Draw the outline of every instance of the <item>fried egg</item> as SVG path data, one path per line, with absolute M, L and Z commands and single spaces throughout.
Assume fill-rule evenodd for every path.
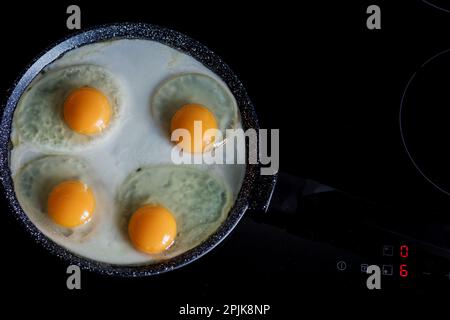
M 237 106 L 234 97 L 226 87 L 207 75 L 194 73 L 188 73 L 175 76 L 165 81 L 158 87 L 153 96 L 152 101 L 152 110 L 162 129 L 168 135 L 176 129 L 183 129 L 187 130 L 192 138 L 188 143 L 181 141 L 181 147 L 189 152 L 198 153 L 207 150 L 210 144 L 218 146 L 224 141 L 211 141 L 211 137 L 204 137 L 203 134 L 208 134 L 207 129 L 215 129 L 220 131 L 224 137 L 226 129 L 230 129 L 235 128 L 238 120 Z M 203 124 L 200 132 L 202 135 L 194 138 L 194 121 L 199 121 Z M 194 139 L 201 139 L 200 143 L 195 143 Z
M 126 240 L 127 237 L 127 228 L 129 228 L 128 236 L 132 239 L 140 236 L 133 225 L 135 218 L 139 211 L 150 206 L 166 212 L 166 218 L 157 223 L 162 229 L 167 229 L 169 234 L 173 234 L 172 219 L 176 221 L 177 237 L 169 236 L 173 243 L 169 251 L 164 252 L 164 256 L 172 256 L 177 253 L 190 249 L 203 241 L 220 226 L 226 217 L 231 205 L 232 196 L 223 180 L 207 170 L 190 166 L 169 166 L 152 166 L 141 168 L 132 173 L 120 187 L 116 203 L 120 204 L 118 223 Z M 146 243 L 148 247 L 157 247 L 161 249 L 167 249 L 156 239 L 150 239 Z M 164 250 L 142 250 L 143 244 L 136 246 L 142 251 L 150 253 L 162 253 Z M 143 228 L 141 232 L 149 233 L 152 229 L 151 223 L 149 228 Z
M 24 166 L 13 178 L 16 195 L 23 208 L 32 222 L 43 232 L 60 243 L 70 242 L 74 243 L 84 241 L 93 234 L 108 206 L 111 202 L 103 191 L 104 187 L 100 181 L 95 178 L 95 174 L 86 162 L 78 158 L 65 156 L 45 156 L 32 161 Z
M 97 261 L 120 265 L 138 265 L 152 263 L 178 255 L 202 242 L 219 227 L 226 217 L 232 202 L 237 198 L 245 172 L 245 165 L 221 165 L 175 166 L 171 159 L 174 144 L 168 136 L 172 119 L 162 120 L 155 115 L 152 99 L 163 84 L 184 75 L 195 75 L 191 79 L 196 83 L 213 88 L 235 109 L 234 99 L 220 77 L 192 57 L 156 41 L 122 39 L 90 44 L 70 51 L 49 64 L 24 94 L 14 115 L 10 166 L 20 204 L 33 223 L 52 240 L 75 254 Z M 54 96 L 44 94 L 48 91 L 40 90 L 52 82 L 56 91 L 60 72 L 67 72 L 78 78 L 75 88 L 94 88 L 105 96 L 89 91 L 86 101 L 93 100 L 103 106 L 106 99 L 113 106 L 109 121 L 97 134 L 75 132 L 83 122 L 65 120 L 65 102 L 70 107 L 72 90 L 60 95 L 59 114 L 46 113 Z M 57 196 L 60 185 L 84 199 L 86 206 L 80 208 L 75 200 L 64 203 L 54 202 L 55 214 L 48 213 L 49 197 L 53 190 Z M 220 113 L 215 113 L 213 104 L 209 100 L 189 101 L 200 104 L 212 112 L 218 127 L 240 126 L 237 110 L 231 111 L 224 121 Z M 93 71 L 87 80 L 101 78 L 110 84 L 102 88 L 99 80 L 94 83 L 82 81 L 82 72 L 75 72 L 80 69 Z M 75 212 L 68 221 L 61 222 L 56 209 L 65 207 Z M 38 96 L 37 91 L 42 97 L 39 104 L 29 104 L 31 96 Z M 59 129 L 52 133 L 41 129 L 55 123 Z M 45 125 L 40 129 L 39 122 L 25 112 L 31 110 Z M 163 184 L 172 176 L 181 186 Z M 33 132 L 24 131 L 27 121 L 31 121 Z M 84 220 L 79 211 L 93 211 Z M 202 197 L 200 202 L 189 189 L 196 190 Z M 151 236 L 141 230 L 158 230 Z M 192 176 L 192 183 L 183 180 L 186 175 Z M 46 172 L 53 177 L 47 186 Z M 103 111 L 96 114 L 105 114 L 104 120 L 109 116 Z M 202 89 L 191 89 L 195 92 L 203 92 Z M 164 196 L 164 190 L 172 197 Z M 217 190 L 218 194 L 212 194 L 212 190 Z M 91 192 L 95 202 L 91 201 Z
M 19 102 L 14 114 L 13 123 L 12 141 L 14 146 L 18 146 L 24 143 L 51 150 L 73 150 L 87 145 L 105 136 L 108 131 L 112 128 L 119 117 L 122 108 L 124 99 L 120 84 L 115 77 L 105 68 L 89 64 L 81 64 L 41 73 L 35 81 L 29 86 Z

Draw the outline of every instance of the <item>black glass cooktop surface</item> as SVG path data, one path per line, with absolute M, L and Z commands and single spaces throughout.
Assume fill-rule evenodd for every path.
M 245 7 L 237 2 L 221 7 L 183 2 L 175 11 L 169 4 L 152 7 L 139 2 L 105 6 L 82 2 L 82 28 L 113 22 L 136 21 L 151 23 L 177 30 L 202 42 L 226 61 L 243 83 L 256 108 L 262 127 L 280 129 L 280 177 L 298 177 L 315 181 L 340 191 L 315 194 L 298 199 L 297 215 L 281 216 L 274 200 L 267 213 L 248 212 L 230 236 L 208 255 L 179 270 L 153 277 L 130 279 L 109 277 L 83 271 L 81 291 L 145 292 L 154 297 L 172 296 L 170 312 L 176 314 L 179 307 L 187 303 L 249 304 L 268 303 L 285 311 L 292 307 L 290 292 L 303 288 L 309 291 L 349 291 L 368 292 L 366 269 L 371 265 L 379 265 L 381 272 L 382 294 L 403 290 L 420 293 L 438 289 L 450 290 L 450 179 L 449 170 L 450 42 L 448 38 L 450 16 L 443 1 L 411 1 L 377 1 L 381 11 L 381 30 L 371 30 L 366 27 L 367 9 L 373 1 L 307 3 L 297 6 L 286 4 Z M 4 102 L 9 89 L 24 67 L 36 56 L 55 41 L 72 33 L 66 26 L 68 3 L 32 4 L 25 11 L 17 4 L 8 4 L 2 19 L 3 63 L 1 82 Z M 67 263 L 52 255 L 31 239 L 9 211 L 3 198 L 2 240 L 4 255 L 9 262 L 2 264 L 4 289 L 23 291 L 46 290 L 66 293 Z

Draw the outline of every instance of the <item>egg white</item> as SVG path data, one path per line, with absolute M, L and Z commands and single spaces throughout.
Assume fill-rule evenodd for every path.
M 205 169 L 193 166 L 169 165 L 157 165 L 139 168 L 130 174 L 120 187 L 116 199 L 120 209 L 116 212 L 117 218 L 117 225 L 121 230 L 126 242 L 128 237 L 128 223 L 131 216 L 139 207 L 150 204 L 166 207 L 173 215 L 177 224 L 177 234 L 174 244 L 166 251 L 153 258 L 165 259 L 175 256 L 180 253 L 189 250 L 203 241 L 219 227 L 226 217 L 231 206 L 231 195 L 226 184 L 219 177 Z
M 83 242 L 73 243 L 59 241 L 50 234 L 45 233 L 53 240 L 77 254 L 95 260 L 114 264 L 129 265 L 142 264 L 155 262 L 157 258 L 136 251 L 124 237 L 119 227 L 115 227 L 114 217 L 120 206 L 115 201 L 115 194 L 130 173 L 134 172 L 137 168 L 152 165 L 172 165 L 171 154 L 174 145 L 168 138 L 167 133 L 162 131 L 159 120 L 153 117 L 151 110 L 151 98 L 160 84 L 176 75 L 186 73 L 197 73 L 207 75 L 226 88 L 225 83 L 214 73 L 192 57 L 156 41 L 123 39 L 92 44 L 75 49 L 67 53 L 47 67 L 48 72 L 69 66 L 89 64 L 105 68 L 120 81 L 122 90 L 126 92 L 125 107 L 114 131 L 94 147 L 77 150 L 68 149 L 65 154 L 83 159 L 88 165 L 93 176 L 104 185 L 105 199 L 112 207 L 112 212 L 106 212 L 95 233 Z M 235 199 L 240 189 L 245 171 L 245 165 L 201 165 L 203 169 L 209 171 L 223 180 L 230 192 L 231 202 Z M 14 177 L 27 162 L 50 153 L 32 145 L 13 147 L 11 154 L 11 170 Z
M 212 78 L 204 74 L 187 73 L 185 74 L 179 74 L 161 83 L 153 95 L 151 104 L 153 115 L 159 120 L 159 124 L 163 131 L 168 135 L 171 120 L 174 115 L 183 105 L 192 103 L 201 104 L 210 110 L 215 117 L 218 124 L 218 128 L 224 136 L 227 129 L 235 128 L 238 118 L 236 102 L 233 96 L 226 87 L 222 85 Z
M 45 234 L 61 244 L 67 244 L 73 246 L 85 241 L 95 234 L 97 228 L 102 222 L 102 218 L 107 211 L 111 210 L 112 204 L 108 196 L 105 192 L 105 188 L 101 181 L 95 178 L 95 174 L 86 162 L 76 157 L 60 156 L 45 156 L 35 159 L 24 166 L 13 178 L 14 186 L 16 195 L 22 207 L 28 215 L 31 221 Z M 68 228 L 60 227 L 51 220 L 47 213 L 47 205 L 48 195 L 53 188 L 60 183 L 69 180 L 77 180 L 87 185 L 92 191 L 96 200 L 96 208 L 90 221 L 82 225 L 75 228 Z
M 89 64 L 82 64 L 59 68 L 49 71 L 46 67 L 30 85 L 22 96 L 14 113 L 13 121 L 12 142 L 15 147 L 25 144 L 24 148 L 31 146 L 52 151 L 74 150 L 92 145 L 108 135 L 113 130 L 123 108 L 124 94 L 120 84 L 116 77 L 105 68 Z M 111 120 L 105 130 L 98 134 L 92 135 L 79 134 L 68 127 L 63 118 L 63 103 L 72 91 L 86 86 L 98 89 L 107 97 L 111 105 Z

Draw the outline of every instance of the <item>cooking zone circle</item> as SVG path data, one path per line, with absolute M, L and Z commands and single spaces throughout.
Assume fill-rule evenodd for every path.
M 447 0 L 421 0 L 425 3 L 436 9 L 441 10 L 445 12 L 450 13 L 450 6 Z
M 407 153 L 415 167 L 426 180 L 439 190 L 450 195 L 450 171 L 448 167 L 450 163 L 449 143 L 450 139 L 449 113 L 450 99 L 450 49 L 434 56 L 422 65 L 414 74 L 409 81 L 402 97 L 400 111 L 400 127 L 402 140 Z

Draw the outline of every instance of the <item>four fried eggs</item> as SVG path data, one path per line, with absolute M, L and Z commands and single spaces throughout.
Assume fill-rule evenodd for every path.
M 51 64 L 32 83 L 21 98 L 14 114 L 12 135 L 11 168 L 16 194 L 21 205 L 33 223 L 51 239 L 75 253 L 99 261 L 118 264 L 135 264 L 152 262 L 175 256 L 199 244 L 217 229 L 224 220 L 241 186 L 245 169 L 243 165 L 214 165 L 176 166 L 171 163 L 172 142 L 169 137 L 174 128 L 189 128 L 189 121 L 195 118 L 203 121 L 207 128 L 225 129 L 239 127 L 239 117 L 235 99 L 220 78 L 192 57 L 157 42 L 145 40 L 117 40 L 88 45 L 69 52 Z M 99 106 L 99 110 L 79 112 L 73 107 L 83 103 Z M 60 214 L 61 210 L 68 213 L 83 212 L 79 221 L 69 214 Z M 204 151 L 191 149 L 188 144 L 187 150 L 194 152 Z

